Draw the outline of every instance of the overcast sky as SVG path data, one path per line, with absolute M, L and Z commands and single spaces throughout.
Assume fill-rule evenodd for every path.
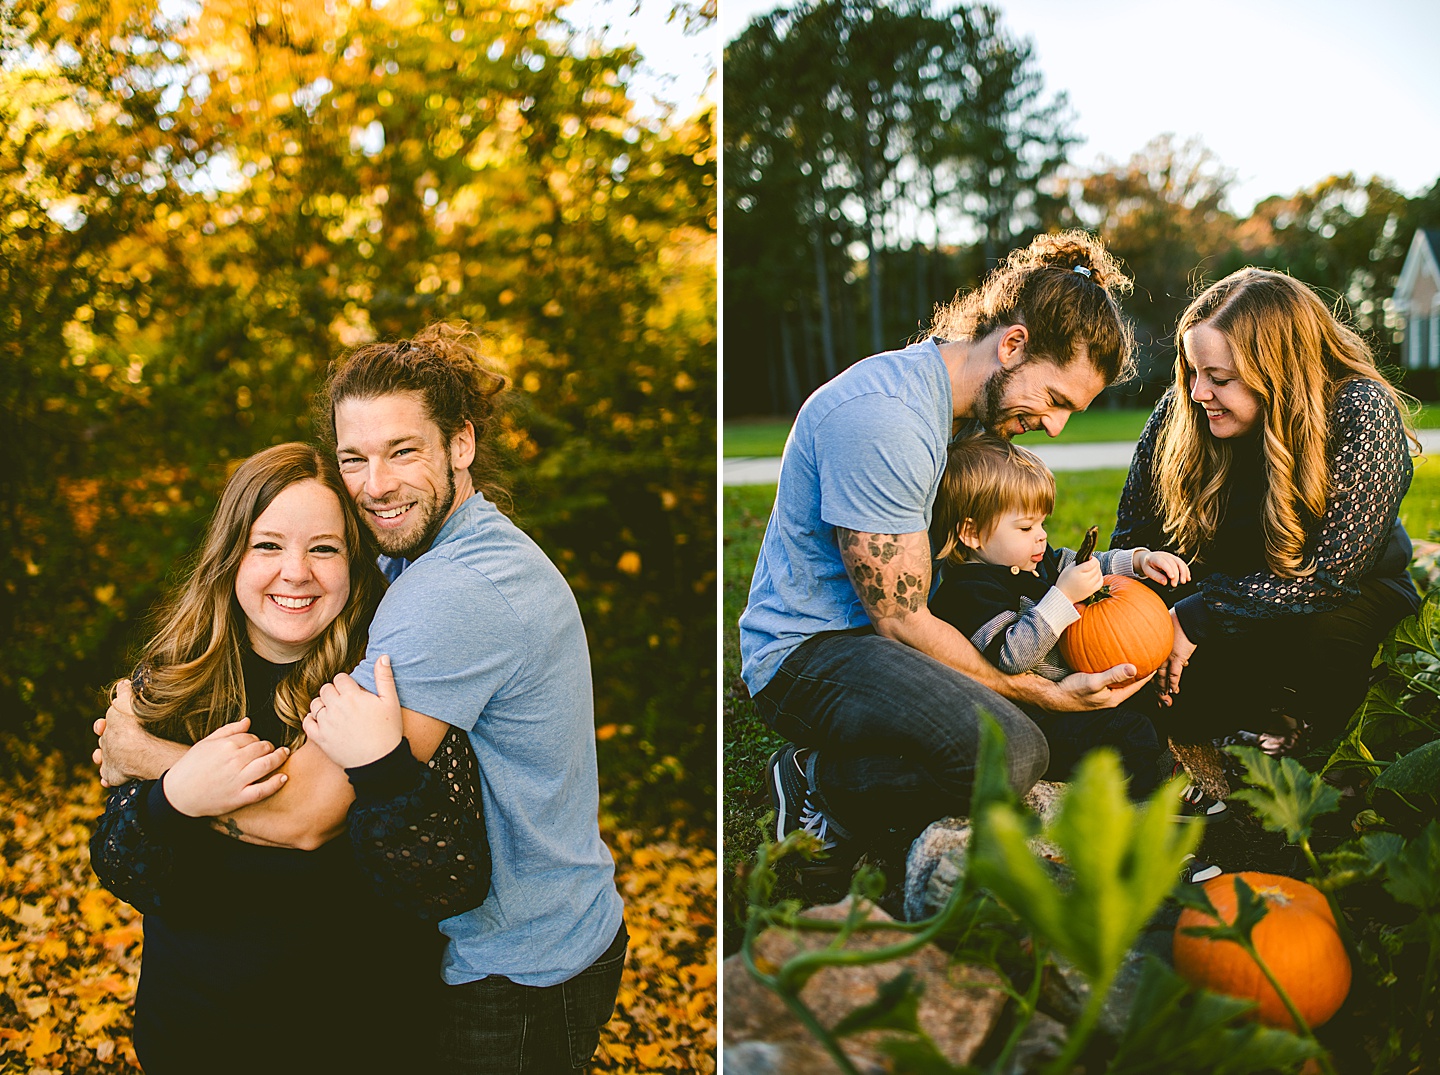
M 1440 1 L 1426 0 L 995 0 L 1005 27 L 1031 40 L 1048 92 L 1066 91 L 1075 117 L 1073 129 L 1086 140 L 1072 152 L 1071 161 L 1088 169 L 1103 157 L 1122 162 L 1157 135 L 1170 132 L 1181 142 L 1197 136 L 1236 177 L 1230 208 L 1245 215 L 1259 199 L 1311 186 L 1330 175 L 1353 171 L 1363 179 L 1375 173 L 1412 195 L 1440 180 Z M 783 5 L 771 0 L 720 0 L 721 30 L 726 41 L 737 35 L 754 15 Z

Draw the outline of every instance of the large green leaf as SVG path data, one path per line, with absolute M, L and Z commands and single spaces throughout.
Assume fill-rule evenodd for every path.
M 1375 790 L 1390 790 L 1402 796 L 1424 795 L 1433 799 L 1440 795 L 1440 740 L 1434 740 L 1396 759 L 1372 785 Z
M 1440 594 L 1433 588 L 1427 594 L 1416 614 L 1401 621 L 1382 646 L 1381 657 L 1388 664 L 1393 664 L 1400 653 L 1407 647 L 1425 652 L 1440 659 Z
M 1369 880 L 1380 874 L 1388 864 L 1405 846 L 1405 839 L 1397 833 L 1369 833 L 1354 841 L 1350 841 L 1333 851 L 1320 855 L 1319 860 L 1325 865 L 1325 875 L 1318 887 L 1329 891 Z
M 1413 906 L 1433 917 L 1440 913 L 1440 822 L 1432 821 L 1419 835 L 1408 842 L 1404 849 L 1387 860 L 1385 887 L 1397 901 Z
M 1198 826 L 1174 824 L 1171 804 L 1181 782 L 1173 781 L 1140 807 L 1128 802 L 1119 761 L 1110 750 L 1096 750 L 1081 762 L 1052 823 L 1043 831 L 1043 837 L 1061 849 L 1070 877 L 1062 883 L 1028 845 L 1028 827 L 1016 807 L 993 803 L 978 821 L 969 867 L 977 880 L 1013 909 L 1035 933 L 1073 962 L 1093 982 L 1109 982 L 1144 924 L 1174 886 L 1184 857 L 1193 851 L 1202 835 Z
M 1173 1075 L 1247 1075 L 1255 1072 L 1290 1069 L 1322 1051 L 1318 1044 L 1285 1031 L 1264 1028 L 1244 1017 L 1255 1003 L 1192 989 L 1160 959 L 1147 958 L 1135 994 L 1136 998 L 1117 1051 L 1106 1075 L 1151 1075 L 1160 1071 Z
M 1251 803 L 1266 829 L 1284 833 L 1292 844 L 1309 839 L 1315 819 L 1336 809 L 1340 802 L 1340 792 L 1291 758 L 1274 758 L 1253 747 L 1234 746 L 1225 748 L 1245 764 L 1250 787 L 1234 792 L 1232 797 Z
M 1206 892 L 1196 886 L 1183 886 L 1177 893 L 1177 897 L 1183 905 L 1201 912 L 1214 920 L 1212 924 L 1187 927 L 1184 932 L 1193 936 L 1207 937 L 1214 940 L 1228 940 L 1249 947 L 1253 930 L 1268 912 L 1268 906 L 1264 899 L 1256 896 L 1253 890 L 1240 874 L 1233 874 L 1233 885 L 1237 899 L 1234 919 L 1227 923 L 1215 909 Z

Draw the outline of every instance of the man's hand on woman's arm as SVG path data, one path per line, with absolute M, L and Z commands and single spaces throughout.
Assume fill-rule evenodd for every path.
M 356 796 L 343 766 L 328 756 L 320 740 L 306 740 L 282 769 L 290 778 L 275 795 L 217 819 L 217 825 L 230 835 L 249 842 L 313 850 L 344 832 L 349 809 Z M 408 741 L 411 752 L 419 761 L 429 761 L 450 727 L 445 722 L 405 709 L 400 709 L 401 731 Z M 377 700 L 346 675 L 342 674 L 350 689 L 368 699 Z M 329 684 L 322 689 L 322 696 L 337 689 Z
M 104 717 L 97 720 L 93 726 L 99 742 L 91 757 L 99 768 L 102 786 L 115 787 L 133 780 L 157 780 L 187 752 L 187 747 L 149 734 L 133 713 L 131 683 L 126 679 L 116 684 L 112 700 Z
M 1113 707 L 1141 688 L 1148 679 L 1127 687 L 1114 687 L 1136 674 L 1133 665 L 1122 665 L 1099 674 L 1077 673 L 1056 684 L 1032 674 L 1012 676 L 999 672 L 955 627 L 933 615 L 927 606 L 932 566 L 930 540 L 926 533 L 894 534 L 867 533 L 836 527 L 837 540 L 848 575 L 877 633 L 904 643 L 953 668 L 1011 700 L 1030 703 L 1054 711 L 1080 711 Z
M 284 763 L 277 762 L 269 749 L 263 752 L 265 772 L 256 771 L 252 789 L 242 795 L 261 793 L 264 797 L 214 815 L 211 824 L 226 835 L 252 843 L 309 850 L 319 847 L 344 831 L 346 815 L 355 795 L 344 770 L 333 762 L 318 745 L 306 743 L 292 753 L 280 752 Z M 158 780 L 193 749 L 149 734 L 133 715 L 129 681 L 120 683 L 106 716 L 94 722 L 99 743 L 93 756 L 106 786 L 117 786 L 134 779 Z M 411 710 L 402 710 L 402 727 L 415 757 L 427 762 L 443 739 L 449 725 Z M 229 746 L 246 746 L 260 741 L 245 731 Z

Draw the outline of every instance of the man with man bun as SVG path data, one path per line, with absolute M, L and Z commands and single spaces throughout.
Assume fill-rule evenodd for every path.
M 1082 232 L 1038 236 L 1026 249 L 1015 251 L 976 289 L 941 307 L 927 339 L 860 361 L 817 390 L 801 408 L 784 451 L 774 507 L 753 576 L 748 606 L 740 620 L 743 677 L 763 718 L 790 742 L 770 758 L 768 779 L 777 814 L 776 839 L 802 828 L 813 833 L 841 864 L 861 849 L 916 835 L 930 821 L 968 809 L 982 712 L 991 715 L 1005 732 L 1010 781 L 1021 792 L 1043 776 L 1049 760 L 1044 736 L 1010 699 L 1058 712 L 1113 707 L 1141 686 L 1116 687 L 1135 673 L 1131 665 L 1052 683 L 1035 676 L 1007 676 L 995 670 L 955 628 L 933 616 L 926 605 L 935 581 L 928 528 L 949 440 L 959 427 L 980 425 L 1006 438 L 1042 428 L 1052 438 L 1127 368 L 1133 338 L 1114 297 L 1130 285 L 1099 241 Z

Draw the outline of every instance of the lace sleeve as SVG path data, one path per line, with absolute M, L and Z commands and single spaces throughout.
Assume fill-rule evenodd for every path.
M 415 760 L 405 739 L 391 754 L 368 765 L 347 770 L 357 795 L 349 815 L 349 833 L 359 866 L 382 899 L 430 923 L 479 907 L 489 893 L 491 861 L 480 797 L 480 772 L 466 733 L 452 727 L 427 765 Z
M 1315 572 L 1294 580 L 1263 571 L 1238 578 L 1216 573 L 1200 582 L 1201 597 L 1214 625 L 1231 634 L 1257 619 L 1332 610 L 1358 594 L 1358 582 L 1382 556 L 1401 502 L 1411 482 L 1413 466 L 1401 417 L 1390 395 L 1373 380 L 1353 380 L 1337 391 L 1330 438 L 1331 496 L 1306 552 L 1314 556 Z
M 174 872 L 174 848 L 170 842 L 158 838 L 142 823 L 141 806 L 154 781 L 132 781 L 112 791 L 90 842 L 91 866 L 104 888 L 145 914 L 155 913 L 165 909 L 165 897 Z
M 1161 523 L 1153 482 L 1153 461 L 1160 428 L 1174 400 L 1174 389 L 1170 388 L 1161 399 L 1148 419 L 1137 444 L 1117 509 L 1117 521 L 1109 542 L 1110 550 L 1142 548 L 1157 550 L 1166 548 L 1166 539 Z

